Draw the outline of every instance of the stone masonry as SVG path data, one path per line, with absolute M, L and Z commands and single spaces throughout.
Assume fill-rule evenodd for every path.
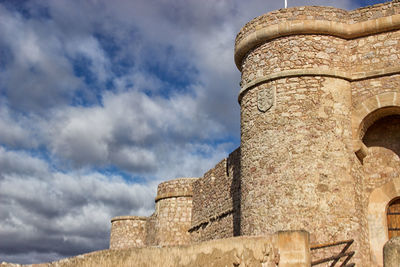
M 118 217 L 112 220 L 110 248 L 181 245 L 237 236 L 271 235 L 279 231 L 305 230 L 310 233 L 310 242 L 316 244 L 350 239 L 354 239 L 353 249 L 357 252 L 352 260 L 359 266 L 383 266 L 383 246 L 388 240 L 387 207 L 400 196 L 400 28 L 400 0 L 349 11 L 327 7 L 300 7 L 277 10 L 253 19 L 242 28 L 235 40 L 235 62 L 242 75 L 238 99 L 241 110 L 241 146 L 198 179 L 178 179 L 160 184 L 156 200 L 156 212 L 146 219 Z
M 146 222 L 147 218 L 138 216 L 120 216 L 112 219 L 111 222 L 112 224 L 110 238 L 110 249 L 116 249 L 130 247 L 144 247 L 146 238 Z
M 198 179 L 194 178 L 181 178 L 161 183 L 158 187 L 156 201 L 156 209 L 153 215 L 149 217 L 127 216 L 122 216 L 116 217 L 111 220 L 112 224 L 111 228 L 110 243 L 110 249 L 133 248 L 140 248 L 148 246 L 159 246 L 180 245 L 190 243 L 190 235 L 188 231 L 191 225 L 192 207 L 192 194 L 193 196 L 192 184 Z

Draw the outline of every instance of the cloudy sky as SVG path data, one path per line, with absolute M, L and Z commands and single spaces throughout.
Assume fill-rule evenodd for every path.
M 197 177 L 239 146 L 239 107 L 237 101 L 240 75 L 233 62 L 233 47 L 235 35 L 246 22 L 259 15 L 283 7 L 285 0 L 94 0 L 14 1 L 0 1 L 0 262 L 34 263 L 54 260 L 108 247 L 110 218 L 120 215 L 150 215 L 153 209 L 156 186 L 160 181 L 181 177 Z M 289 6 L 310 5 L 324 5 L 350 9 L 386 1 L 326 0 L 288 0 Z

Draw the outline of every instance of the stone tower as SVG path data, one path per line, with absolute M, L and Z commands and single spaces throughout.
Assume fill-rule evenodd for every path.
M 347 49 L 347 40 L 329 33 L 329 27 L 332 23 L 342 21 L 348 12 L 332 8 L 309 7 L 301 9 L 286 9 L 259 17 L 247 24 L 237 36 L 235 57 L 237 65 L 242 73 L 241 90 L 239 94 L 239 101 L 241 109 L 241 167 L 242 196 L 241 209 L 241 235 L 257 235 L 275 232 L 281 230 L 306 230 L 310 232 L 312 241 L 342 240 L 354 236 L 359 229 L 356 220 L 355 190 L 356 182 L 351 173 L 352 164 L 351 99 L 351 85 L 349 80 L 336 74 L 347 72 L 349 65 L 349 53 Z
M 400 49 L 400 1 L 392 2 L 349 11 L 326 7 L 306 7 L 283 9 L 257 17 L 245 25 L 237 36 L 235 46 L 235 62 L 242 75 L 239 102 L 241 109 L 241 204 L 240 227 L 241 235 L 257 235 L 271 233 L 281 230 L 305 230 L 309 232 L 312 244 L 336 240 L 355 239 L 356 261 L 363 266 L 378 266 L 382 264 L 382 246 L 388 239 L 388 233 L 397 227 L 389 226 L 389 218 L 386 212 L 389 205 L 400 196 L 399 185 L 399 131 Z

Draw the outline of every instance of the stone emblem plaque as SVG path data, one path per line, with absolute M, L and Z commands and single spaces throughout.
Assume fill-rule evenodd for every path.
M 269 87 L 262 88 L 258 93 L 258 109 L 263 112 L 265 112 L 267 111 L 273 106 L 274 102 L 274 98 L 275 90 L 274 86 L 267 86 Z

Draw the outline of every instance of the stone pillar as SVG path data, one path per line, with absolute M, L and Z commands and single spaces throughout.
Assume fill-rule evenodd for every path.
M 391 239 L 384 245 L 383 251 L 383 255 L 384 267 L 396 267 L 400 266 L 400 237 L 395 237 Z

